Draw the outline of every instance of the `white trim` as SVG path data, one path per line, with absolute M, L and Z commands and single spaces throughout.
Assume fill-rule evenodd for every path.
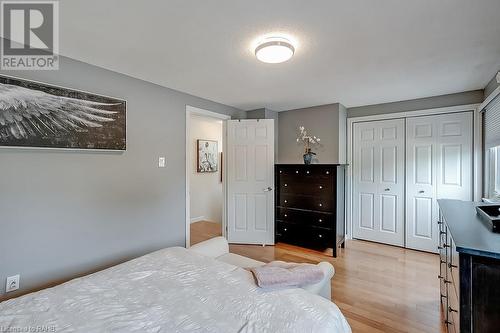
M 227 207 L 227 179 L 226 156 L 224 156 L 226 152 L 227 138 L 226 121 L 232 118 L 231 116 L 203 109 L 187 105 L 186 106 L 186 135 L 185 142 L 186 140 L 185 153 L 185 162 L 186 166 L 185 181 L 186 186 L 185 193 L 186 210 L 185 213 L 185 230 L 186 236 L 185 245 L 186 249 L 190 247 L 190 226 L 191 222 L 190 209 L 190 196 L 189 192 L 190 186 L 191 165 L 190 156 L 190 119 L 191 115 L 200 115 L 223 120 L 223 161 L 222 165 L 223 179 L 223 203 L 222 226 L 222 235 L 226 238 L 227 212 L 226 205 Z
M 198 115 L 225 120 L 227 120 L 231 119 L 231 116 L 211 111 L 195 107 L 188 105 L 186 105 L 186 112 L 191 115 Z
M 481 110 L 479 105 L 473 113 L 473 179 L 473 201 L 481 201 L 484 193 L 483 185 L 484 187 L 483 177 L 484 169 L 483 165 L 484 161 L 483 154 L 483 114 Z
M 381 120 L 412 117 L 421 116 L 435 115 L 439 114 L 460 112 L 476 110 L 479 104 L 467 104 L 469 105 L 464 105 L 447 107 L 428 109 L 409 111 L 393 113 L 389 113 L 374 115 L 348 118 L 348 121 L 354 122 L 369 121 Z
M 205 220 L 205 216 L 197 216 L 199 217 L 190 218 L 190 223 L 194 223 L 198 222 L 203 221 Z
M 374 115 L 357 117 L 347 117 L 347 172 L 346 205 L 347 209 L 346 214 L 346 238 L 352 239 L 352 182 L 353 142 L 353 124 L 359 122 L 383 120 L 423 116 L 470 111 L 474 111 L 474 136 L 473 140 L 474 160 L 474 165 L 473 169 L 474 175 L 473 179 L 474 199 L 481 198 L 482 187 L 481 174 L 482 170 L 481 141 L 482 130 L 481 119 L 478 115 L 480 104 L 469 104 L 465 105 L 428 109 Z
M 478 106 L 478 110 L 481 111 L 486 108 L 493 99 L 500 95 L 500 86 L 498 86 L 484 101 Z

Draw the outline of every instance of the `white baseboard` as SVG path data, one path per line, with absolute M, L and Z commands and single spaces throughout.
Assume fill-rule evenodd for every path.
M 199 222 L 205 220 L 205 217 L 203 216 L 198 216 L 200 217 L 195 217 L 190 219 L 190 223 L 194 223 Z

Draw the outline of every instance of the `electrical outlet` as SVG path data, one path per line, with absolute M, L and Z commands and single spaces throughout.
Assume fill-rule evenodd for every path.
M 158 167 L 161 168 L 165 168 L 166 166 L 166 158 L 164 157 L 159 157 L 158 162 Z
M 16 290 L 19 289 L 20 280 L 20 276 L 18 273 L 18 275 L 7 277 L 6 284 L 6 292 L 11 292 Z

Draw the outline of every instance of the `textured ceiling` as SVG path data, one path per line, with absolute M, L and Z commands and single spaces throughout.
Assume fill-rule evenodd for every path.
M 500 0 L 426 0 L 412 1 L 390 0 L 359 0 L 343 1 L 321 0 L 306 1 L 290 0 L 197 0 L 155 1 L 105 0 L 60 0 L 61 54 L 168 87 L 246 110 L 264 107 L 281 110 L 338 102 L 349 107 L 417 98 L 483 88 L 496 70 L 500 69 Z M 252 46 L 258 37 L 271 32 L 277 32 L 293 36 L 297 43 L 296 54 L 289 62 L 275 65 L 260 63 L 254 58 Z

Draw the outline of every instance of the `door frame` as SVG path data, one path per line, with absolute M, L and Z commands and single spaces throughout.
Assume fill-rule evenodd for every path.
M 352 172 L 353 158 L 353 141 L 354 123 L 381 120 L 388 120 L 392 119 L 434 115 L 460 112 L 473 111 L 473 164 L 472 168 L 473 176 L 473 197 L 475 201 L 480 200 L 482 195 L 482 145 L 482 117 L 479 108 L 481 104 L 468 104 L 456 106 L 416 110 L 367 116 L 355 117 L 347 118 L 347 166 L 346 175 L 347 179 L 346 186 L 346 238 L 353 239 L 353 223 L 352 219 L 353 213 L 353 176 Z M 404 210 L 406 212 L 406 206 Z
M 222 120 L 223 126 L 223 131 L 222 135 L 223 139 L 222 152 L 223 150 L 223 156 L 221 168 L 222 172 L 223 201 L 222 214 L 222 236 L 227 238 L 227 171 L 226 164 L 227 158 L 224 156 L 227 151 L 227 120 L 231 120 L 231 116 L 188 105 L 186 105 L 186 131 L 185 162 L 186 171 L 185 176 L 185 182 L 186 186 L 185 195 L 186 200 L 185 223 L 185 231 L 186 235 L 185 240 L 185 247 L 190 248 L 190 226 L 191 222 L 190 205 L 190 193 L 189 193 L 192 168 L 191 158 L 190 154 L 191 148 L 190 136 L 191 130 L 191 116 L 196 115 Z

